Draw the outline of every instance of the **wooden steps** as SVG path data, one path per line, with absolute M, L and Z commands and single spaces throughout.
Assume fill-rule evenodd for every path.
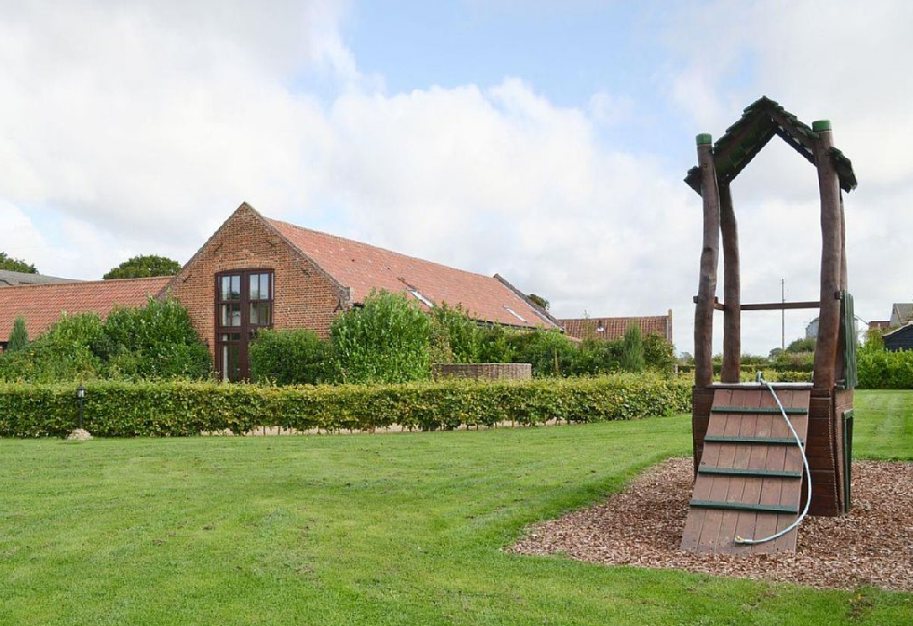
M 753 546 L 735 544 L 734 537 L 763 538 L 785 528 L 795 520 L 803 504 L 804 478 L 801 452 L 782 417 L 773 397 L 766 388 L 715 388 L 701 460 L 694 485 L 691 503 L 683 534 L 681 549 L 692 552 L 745 554 L 796 551 L 796 529 L 774 541 Z M 784 388 L 775 390 L 800 438 L 805 443 L 808 429 L 810 390 Z

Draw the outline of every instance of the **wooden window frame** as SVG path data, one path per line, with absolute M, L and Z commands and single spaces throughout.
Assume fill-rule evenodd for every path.
M 229 380 L 233 382 L 250 379 L 249 359 L 249 344 L 259 329 L 273 327 L 275 308 L 275 270 L 271 268 L 239 268 L 220 272 L 215 275 L 214 311 L 215 349 L 216 368 L 221 381 Z M 238 345 L 237 372 L 236 378 L 226 378 L 223 353 L 224 346 Z M 260 297 L 251 300 L 251 276 L 268 275 L 269 298 Z M 240 307 L 239 325 L 235 326 L 222 325 L 222 306 L 236 304 Z M 223 299 L 222 278 L 239 276 L 238 299 Z M 269 315 L 268 323 L 251 323 L 251 306 L 268 305 Z M 223 339 L 223 335 L 238 334 L 238 339 Z M 262 290 L 258 279 L 258 291 Z

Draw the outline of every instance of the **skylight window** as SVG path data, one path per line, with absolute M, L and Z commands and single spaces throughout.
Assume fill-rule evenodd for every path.
M 504 306 L 504 307 L 508 312 L 519 320 L 525 323 L 528 321 L 512 309 L 510 307 Z
M 423 295 L 418 290 L 414 289 L 408 289 L 409 293 L 412 295 L 425 305 L 430 308 L 434 308 L 434 303 Z

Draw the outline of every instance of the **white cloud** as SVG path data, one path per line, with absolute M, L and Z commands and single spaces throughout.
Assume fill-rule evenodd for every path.
M 47 8 L 31 3 L 0 3 L 0 160 L 0 220 L 12 227 L 0 235 L 1 249 L 32 260 L 47 272 L 93 278 L 128 256 L 149 251 L 186 259 L 243 199 L 265 213 L 307 225 L 326 219 L 337 233 L 484 273 L 501 272 L 521 288 L 547 296 L 559 316 L 649 314 L 675 309 L 678 348 L 689 351 L 700 242 L 700 199 L 681 182 L 682 174 L 622 146 L 605 146 L 599 128 L 623 123 L 636 107 L 625 95 L 600 91 L 578 107 L 559 107 L 520 78 L 506 78 L 496 86 L 429 87 L 407 93 L 385 93 L 383 77 L 363 76 L 339 32 L 347 7 L 331 1 L 270 3 L 269 11 L 248 3 L 204 2 L 109 3 L 85 1 Z M 880 7 L 857 17 L 865 33 L 840 22 L 847 13 L 834 8 L 823 17 L 806 4 L 784 3 L 780 10 L 723 3 L 724 10 L 740 10 L 740 21 L 706 11 L 671 16 L 665 40 L 678 60 L 671 65 L 669 99 L 693 115 L 695 129 L 721 133 L 751 99 L 767 91 L 804 118 L 827 115 L 834 120 L 838 143 L 854 159 L 862 187 L 848 198 L 850 259 L 863 314 L 881 318 L 883 305 L 910 293 L 895 271 L 904 242 L 883 227 L 888 222 L 909 233 L 913 175 L 901 149 L 910 138 L 909 88 L 894 65 L 911 56 L 896 13 Z M 813 168 L 784 148 L 762 154 L 733 188 L 743 229 L 745 298 L 774 299 L 784 271 L 797 298 L 815 294 L 819 244 Z M 779 342 L 778 319 L 746 325 L 746 348 L 759 353 Z M 303 86 L 315 76 L 330 86 L 331 96 L 309 94 Z M 799 333 L 805 320 L 794 313 L 790 335 Z M 793 26 L 786 15 L 822 32 Z M 693 33 L 714 33 L 698 46 Z M 49 215 L 59 216 L 59 225 L 47 230 Z M 748 60 L 751 76 L 737 76 Z M 892 61 L 877 64 L 879 50 Z

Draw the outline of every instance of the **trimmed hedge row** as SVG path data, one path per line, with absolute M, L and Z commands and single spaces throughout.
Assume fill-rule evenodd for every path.
M 84 427 L 97 436 L 184 436 L 215 431 L 248 432 L 261 425 L 303 430 L 375 429 L 393 425 L 427 430 L 476 425 L 491 426 L 508 420 L 523 424 L 538 424 L 554 418 L 575 422 L 628 420 L 690 411 L 691 382 L 670 380 L 653 375 L 616 375 L 594 378 L 480 382 L 464 381 L 368 386 L 271 387 L 251 385 L 181 382 L 138 382 L 100 381 L 87 384 L 84 407 Z M 77 422 L 77 406 L 72 385 L 0 384 L 0 437 L 62 436 L 74 429 Z

